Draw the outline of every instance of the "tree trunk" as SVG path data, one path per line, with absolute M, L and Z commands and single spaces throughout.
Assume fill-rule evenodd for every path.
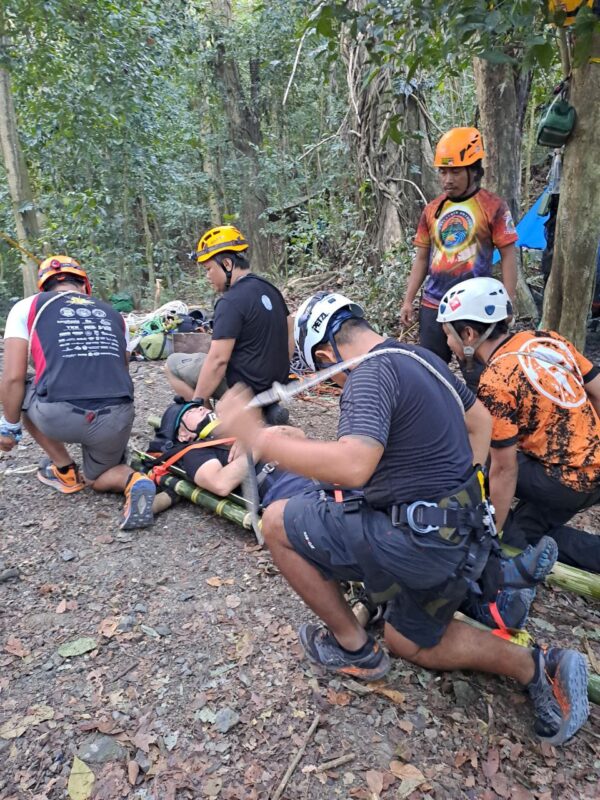
M 150 293 L 155 287 L 154 246 L 150 227 L 149 223 L 147 205 L 145 195 L 141 192 L 140 199 L 140 208 L 144 233 L 145 251 L 145 255 L 148 274 L 148 282 Z
M 565 149 L 556 230 L 556 237 L 552 268 L 546 290 L 542 323 L 544 328 L 555 329 L 581 349 L 585 345 L 586 322 L 592 298 L 596 265 L 596 256 L 600 234 L 600 216 L 598 212 L 598 203 L 600 195 L 600 75 L 600 63 L 589 61 L 582 66 L 574 68 L 572 73 L 570 101 L 577 111 L 576 127 Z M 600 33 L 594 33 L 591 58 L 600 59 Z
M 40 232 L 27 170 L 19 140 L 14 105 L 11 90 L 10 76 L 7 70 L 0 68 L 0 142 L 13 209 L 17 239 L 24 249 L 31 250 L 31 244 L 39 239 Z M 28 296 L 37 292 L 37 262 L 21 252 L 24 296 Z M 4 50 L 5 42 L 0 39 L 0 53 Z
M 428 135 L 426 113 L 417 86 L 406 84 L 403 92 L 397 90 L 398 78 L 389 68 L 383 67 L 370 82 L 364 81 L 372 65 L 368 63 L 365 50 L 357 40 L 348 36 L 342 43 L 342 51 L 347 70 L 347 81 L 350 98 L 350 114 L 346 132 L 357 168 L 359 184 L 368 186 L 373 206 L 365 215 L 368 221 L 370 239 L 376 243 L 377 254 L 381 256 L 395 244 L 404 241 L 408 232 L 415 229 L 423 208 L 440 190 L 436 172 L 433 166 L 433 155 Z M 401 139 L 396 142 L 389 134 L 392 119 Z
M 484 186 L 505 200 L 516 223 L 520 217 L 521 207 L 521 170 L 522 142 L 525 116 L 531 84 L 531 72 L 524 73 L 515 69 L 509 64 L 495 64 L 477 57 L 474 61 L 474 70 L 479 116 L 479 128 L 483 137 L 486 156 L 484 160 L 485 171 Z M 517 289 L 517 306 L 520 315 L 537 319 L 537 310 L 533 298 L 519 267 Z
M 235 48 L 230 46 L 233 36 L 227 33 L 233 24 L 231 0 L 212 0 L 212 8 L 215 16 L 213 69 L 227 119 L 232 147 L 239 152 L 238 164 L 241 170 L 242 195 L 240 214 L 242 231 L 250 241 L 250 250 L 253 266 L 257 269 L 265 269 L 273 261 L 269 239 L 261 231 L 264 222 L 261 218 L 268 206 L 267 197 L 262 185 L 258 154 L 262 145 L 262 134 L 260 122 L 260 108 L 257 100 L 260 82 L 257 59 L 251 59 L 249 66 L 251 77 L 251 98 L 247 99 L 235 57 Z

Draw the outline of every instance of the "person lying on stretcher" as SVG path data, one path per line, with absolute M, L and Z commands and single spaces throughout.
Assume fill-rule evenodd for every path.
M 178 397 L 165 411 L 155 437 L 149 444 L 148 451 L 153 454 L 159 453 L 163 463 L 178 455 L 173 465 L 184 471 L 188 479 L 197 486 L 221 497 L 242 492 L 239 488 L 246 475 L 248 464 L 246 455 L 232 439 L 223 439 L 218 432 L 219 420 L 204 405 Z M 535 596 L 535 585 L 542 580 L 552 567 L 556 558 L 556 548 L 547 554 L 547 545 L 554 543 L 545 541 L 537 548 L 530 548 L 515 559 L 503 559 L 499 574 L 489 578 L 499 587 L 495 604 L 483 602 L 476 591 L 469 592 L 460 611 L 492 628 L 522 628 L 525 624 L 531 604 Z M 256 466 L 257 482 L 262 510 L 277 500 L 287 499 L 319 487 L 315 481 L 280 468 L 274 463 L 257 462 Z M 158 487 L 154 513 L 170 508 L 179 498 L 171 489 Z M 294 438 L 307 438 L 302 430 L 289 426 L 274 426 L 267 429 L 275 435 L 281 433 Z M 374 606 L 371 610 L 374 617 L 380 615 Z
M 220 437 L 218 433 L 218 421 L 213 413 L 203 405 L 193 401 L 187 402 L 178 397 L 165 411 L 155 437 L 149 444 L 149 453 L 161 453 L 161 461 L 179 455 L 174 465 L 184 471 L 190 481 L 216 495 L 224 497 L 237 490 L 246 475 L 248 463 L 246 455 L 232 440 Z M 256 469 L 259 497 L 263 508 L 278 499 L 285 499 L 304 492 L 307 488 L 315 486 L 314 482 L 307 478 L 282 470 L 274 463 L 257 462 Z M 166 509 L 175 502 L 176 495 L 170 491 L 158 489 L 155 511 Z M 271 430 L 293 437 L 305 438 L 305 434 L 300 429 L 289 426 L 273 426 Z

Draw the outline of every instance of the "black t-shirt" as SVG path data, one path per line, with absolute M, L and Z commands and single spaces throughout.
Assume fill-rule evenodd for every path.
M 311 480 L 294 474 L 275 467 L 259 485 L 259 496 L 262 504 L 266 506 L 278 499 L 285 499 L 301 493 L 314 484 Z M 197 470 L 207 462 L 215 459 L 219 461 L 222 466 L 226 466 L 228 462 L 229 449 L 221 446 L 215 447 L 203 447 L 192 450 L 182 456 L 180 466 L 184 469 L 190 480 L 194 481 Z M 256 467 L 257 474 L 261 474 L 265 462 L 257 462 Z
M 283 297 L 277 288 L 263 278 L 251 273 L 238 279 L 216 304 L 214 318 L 213 339 L 236 339 L 235 345 L 227 368 L 226 379 L 229 386 L 242 381 L 256 393 L 271 387 L 274 381 L 282 383 L 287 382 L 289 371 L 288 336 L 287 319 L 289 312 Z
M 364 489 L 366 499 L 372 506 L 385 509 L 396 503 L 441 499 L 463 482 L 470 473 L 472 453 L 461 410 L 451 392 L 424 366 L 409 356 L 386 354 L 370 359 L 352 370 L 342 394 L 338 438 L 350 435 L 365 436 L 380 442 L 385 448 L 379 464 Z M 475 397 L 462 381 L 455 377 L 440 358 L 425 348 L 401 344 L 391 339 L 377 346 L 375 350 L 391 347 L 415 353 L 434 367 L 456 390 L 466 411 L 475 403 Z

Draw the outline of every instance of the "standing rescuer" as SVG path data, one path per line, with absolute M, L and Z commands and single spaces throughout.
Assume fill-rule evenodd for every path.
M 284 383 L 288 381 L 292 336 L 291 331 L 293 319 L 279 290 L 267 280 L 251 272 L 247 253 L 249 245 L 243 234 L 235 226 L 225 225 L 208 230 L 199 240 L 196 260 L 205 268 L 208 279 L 214 289 L 222 295 L 215 307 L 212 340 L 208 354 L 173 354 L 167 359 L 166 370 L 169 381 L 176 394 L 187 400 L 196 399 L 208 406 L 211 398 L 219 398 L 227 388 L 237 382 L 243 382 L 258 393 L 268 388 L 275 382 Z M 286 409 L 276 404 L 265 410 L 265 416 L 270 424 L 285 424 L 289 416 Z
M 518 547 L 534 544 L 545 534 L 557 540 L 561 562 L 600 574 L 600 536 L 570 527 L 565 524 L 578 512 L 600 502 L 600 371 L 567 340 L 553 331 L 529 331 L 509 332 L 507 322 L 512 313 L 506 291 L 499 281 L 487 277 L 459 283 L 445 295 L 440 305 L 438 318 L 448 336 L 448 344 L 460 359 L 474 358 L 484 367 L 477 395 L 491 413 L 493 421 L 491 448 L 490 487 L 499 529 L 503 529 L 503 541 Z M 519 499 L 516 508 L 510 510 L 514 495 Z
M 502 279 L 510 297 L 514 300 L 517 278 L 515 242 L 517 237 L 510 211 L 505 201 L 479 186 L 484 175 L 483 162 L 485 155 L 481 134 L 473 127 L 453 128 L 441 137 L 436 149 L 434 164 L 438 169 L 444 193 L 428 204 L 422 213 L 415 238 L 416 252 L 400 314 L 400 322 L 406 327 L 414 321 L 413 303 L 421 285 L 425 282 L 419 314 L 420 344 L 434 352 L 448 364 L 452 356 L 441 327 L 436 318 L 440 300 L 451 286 L 467 278 L 492 275 L 493 248 L 498 248 L 501 258 Z M 472 391 L 476 389 L 479 370 L 465 377 Z
M 555 745 L 567 741 L 585 721 L 588 713 L 586 660 L 578 653 L 560 648 L 528 650 L 451 618 L 486 567 L 494 535 L 483 493 L 481 471 L 472 464 L 486 461 L 492 422 L 484 407 L 434 353 L 379 336 L 367 323 L 359 306 L 340 295 L 321 293 L 308 299 L 297 312 L 295 341 L 308 366 L 319 368 L 386 349 L 335 378 L 343 388 L 337 441 L 296 440 L 266 433 L 258 414 L 247 408 L 251 393 L 239 387 L 228 392 L 217 406 L 224 430 L 265 461 L 277 461 L 281 467 L 322 481 L 323 489 L 272 504 L 263 515 L 264 537 L 283 576 L 326 626 L 307 623 L 300 628 L 300 640 L 309 659 L 330 670 L 372 681 L 385 675 L 390 661 L 381 646 L 360 626 L 339 590 L 338 580 L 364 581 L 371 593 L 395 591 L 386 608 L 385 641 L 393 654 L 435 670 L 471 669 L 510 676 L 526 687 L 535 709 L 537 734 Z
M 5 330 L 4 366 L 0 384 L 3 412 L 0 422 L 0 449 L 9 452 L 21 438 L 21 416 L 26 429 L 49 457 L 36 474 L 41 482 L 64 494 L 79 492 L 86 484 L 98 491 L 125 492 L 126 501 L 121 522 L 122 529 L 145 527 L 153 522 L 152 506 L 155 490 L 153 483 L 145 476 L 132 470 L 125 462 L 125 453 L 134 418 L 133 387 L 128 368 L 127 335 L 124 320 L 109 304 L 91 296 L 91 287 L 87 274 L 75 260 L 62 254 L 44 259 L 38 271 L 39 293 L 18 302 L 9 312 Z M 64 442 L 82 444 L 83 476 L 79 472 Z M 33 362 L 34 376 L 27 378 L 28 357 Z

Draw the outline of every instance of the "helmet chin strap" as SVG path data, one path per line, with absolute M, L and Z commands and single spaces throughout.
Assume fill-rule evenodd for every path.
M 455 340 L 460 344 L 465 356 L 467 371 L 472 369 L 476 350 L 489 338 L 495 329 L 497 323 L 495 322 L 490 325 L 485 332 L 478 337 L 472 345 L 466 345 L 452 324 L 453 323 L 445 322 Z

